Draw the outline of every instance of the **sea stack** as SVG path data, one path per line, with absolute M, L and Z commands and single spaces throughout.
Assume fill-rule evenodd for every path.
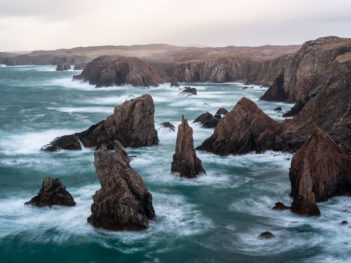
M 257 106 L 254 102 L 244 97 L 243 97 L 230 112 L 220 119 L 211 137 L 205 140 L 197 149 L 212 152 L 219 155 L 238 154 L 244 154 L 252 151 L 261 152 L 274 148 L 275 138 L 281 129 L 281 125 L 272 119 L 261 110 Z
M 114 145 L 114 152 L 110 152 L 104 143 L 94 154 L 94 163 L 97 175 L 102 188 L 98 190 L 93 197 L 94 202 L 91 207 L 92 214 L 87 221 L 95 227 L 116 231 L 129 230 L 142 230 L 147 228 L 149 221 L 155 218 L 155 214 L 152 203 L 152 196 L 149 192 L 142 178 L 130 165 L 130 160 L 121 143 L 115 140 Z
M 82 132 L 64 136 L 57 138 L 49 144 L 43 147 L 42 149 L 48 151 L 55 151 L 60 149 L 73 150 L 82 150 L 81 144 L 85 147 L 98 147 L 105 143 L 108 149 L 113 149 L 114 141 L 117 140 L 121 142 L 124 147 L 134 147 L 151 146 L 158 143 L 158 138 L 154 123 L 154 115 L 155 109 L 152 97 L 146 94 L 131 100 L 126 101 L 121 105 L 114 108 L 114 113 L 106 118 L 107 119 L 92 126 L 88 129 Z
M 320 211 L 315 202 L 325 201 L 333 196 L 348 193 L 351 189 L 351 158 L 325 133 L 317 127 L 313 132 L 308 142 L 299 149 L 292 160 L 289 176 L 291 183 L 291 194 L 293 201 L 291 208 L 292 212 L 305 215 L 319 215 Z
M 201 161 L 196 155 L 196 152 L 194 148 L 193 135 L 193 130 L 188 124 L 187 120 L 182 115 L 182 123 L 178 126 L 178 130 L 176 144 L 175 153 L 173 156 L 173 160 L 171 170 L 173 172 L 179 172 L 181 177 L 195 178 L 197 174 L 206 173 L 202 166 Z
M 54 205 L 69 206 L 73 206 L 76 204 L 71 194 L 67 191 L 65 187 L 58 178 L 54 179 L 50 177 L 47 177 L 43 180 L 42 187 L 36 196 L 29 201 L 24 204 L 31 205 L 39 207 L 49 206 L 50 207 Z

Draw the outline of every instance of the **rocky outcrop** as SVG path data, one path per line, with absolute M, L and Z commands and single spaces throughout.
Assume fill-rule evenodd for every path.
M 292 208 L 285 205 L 281 202 L 277 202 L 272 209 L 275 210 L 289 210 Z
M 104 144 L 94 154 L 94 163 L 99 182 L 102 188 L 98 190 L 93 197 L 94 202 L 91 207 L 92 215 L 88 218 L 88 222 L 92 224 L 94 227 L 117 231 L 124 230 L 139 230 L 146 229 L 150 220 L 155 219 L 155 214 L 152 203 L 152 196 L 149 192 L 142 178 L 130 165 L 130 159 L 121 144 L 117 141 L 114 142 L 114 152 L 110 152 Z
M 320 212 L 315 202 L 325 201 L 331 197 L 349 192 L 351 191 L 351 158 L 327 135 L 321 129 L 317 128 L 313 132 L 308 142 L 299 149 L 292 160 L 289 176 L 291 183 L 291 195 L 293 198 L 291 209 L 294 213 L 309 215 L 319 215 Z
M 36 196 L 29 201 L 24 204 L 31 205 L 39 207 L 49 206 L 50 207 L 54 205 L 69 206 L 73 206 L 76 204 L 71 194 L 67 191 L 65 187 L 58 178 L 54 179 L 50 177 L 47 177 L 43 180 L 42 187 Z
M 175 131 L 175 127 L 172 123 L 168 122 L 165 122 L 161 123 L 161 125 L 162 127 L 170 129 L 171 131 Z
M 193 135 L 193 130 L 188 124 L 187 120 L 182 115 L 182 123 L 178 126 L 178 130 L 176 144 L 175 153 L 173 156 L 173 160 L 172 164 L 171 171 L 180 173 L 180 177 L 194 178 L 201 173 L 206 173 L 202 166 L 201 161 L 197 156 L 194 148 Z
M 67 64 L 63 63 L 62 64 L 58 64 L 56 67 L 56 71 L 63 71 L 70 70 L 71 68 L 71 66 Z
M 159 74 L 147 63 L 140 59 L 133 57 L 111 56 L 102 56 L 93 60 L 86 65 L 83 71 L 80 75 L 73 77 L 76 79 L 87 81 L 91 84 L 95 85 L 98 87 L 129 84 L 133 86 L 156 86 L 163 82 L 163 81 Z
M 184 93 L 188 93 L 193 95 L 197 95 L 197 89 L 196 88 L 188 87 L 184 87 L 183 91 L 182 92 Z
M 224 108 L 219 108 L 216 113 L 215 116 L 216 118 L 221 119 L 222 117 L 228 113 L 228 111 Z
M 68 64 L 68 65 L 85 63 L 90 60 L 90 59 L 84 56 L 72 55 L 65 55 L 43 54 L 36 54 L 38 55 L 30 54 L 26 54 L 24 55 L 16 55 L 0 58 L 0 62 L 1 64 L 5 64 L 9 66 L 20 65 L 51 65 Z
M 219 118 L 213 116 L 211 113 L 207 112 L 206 112 L 197 117 L 194 121 L 194 123 L 198 122 L 202 124 L 203 127 L 208 128 L 215 128 L 217 126 L 219 119 Z
M 275 237 L 275 235 L 268 231 L 266 231 L 262 233 L 257 237 L 260 239 L 270 239 Z
M 269 90 L 263 95 L 262 99 L 276 101 L 297 102 L 305 104 L 309 97 L 309 93 L 314 91 L 308 82 L 316 75 L 324 71 L 339 57 L 351 51 L 351 39 L 335 37 L 331 36 L 332 37 L 325 37 L 304 43 L 300 50 L 293 55 L 285 64 Z
M 250 100 L 244 97 L 236 105 L 233 109 L 220 120 L 211 137 L 205 140 L 197 149 L 212 152 L 220 155 L 237 154 L 244 154 L 252 151 L 261 152 L 275 147 L 276 135 L 280 133 L 281 129 L 281 124 L 272 119 L 264 113 Z
M 121 105 L 114 108 L 114 113 L 106 118 L 107 119 L 92 126 L 88 129 L 82 132 L 64 136 L 57 138 L 48 145 L 45 146 L 41 149 L 49 151 L 53 151 L 61 149 L 72 150 L 82 150 L 81 144 L 85 147 L 98 147 L 103 144 L 106 144 L 109 149 L 113 149 L 113 142 L 116 140 L 120 141 L 125 147 L 134 147 L 151 146 L 158 143 L 157 131 L 155 130 L 154 121 L 154 115 L 155 109 L 152 97 L 149 95 L 145 95 L 126 101 Z

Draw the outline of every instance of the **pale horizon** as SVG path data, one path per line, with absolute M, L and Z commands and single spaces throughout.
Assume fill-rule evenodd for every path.
M 351 37 L 351 1 L 341 0 L 336 0 L 332 2 L 324 0 L 320 1 L 314 0 L 307 2 L 299 0 L 295 1 L 289 0 L 284 2 L 275 0 L 259 1 L 260 0 L 236 1 L 221 0 L 217 1 L 153 0 L 145 2 L 134 0 L 121 0 L 117 1 L 107 0 L 96 1 L 88 0 L 61 1 L 55 4 L 54 8 L 47 0 L 18 0 L 8 1 L 0 0 L 1 7 L 0 14 L 0 51 L 16 51 L 49 50 L 87 46 L 165 44 L 180 46 L 205 46 L 215 47 L 232 46 L 293 45 L 299 45 L 307 41 L 321 37 L 333 35 L 341 37 Z

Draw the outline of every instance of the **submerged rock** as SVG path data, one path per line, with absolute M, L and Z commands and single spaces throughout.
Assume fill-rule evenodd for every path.
M 175 131 L 175 127 L 172 123 L 168 122 L 164 122 L 160 124 L 162 125 L 160 126 L 166 127 L 164 128 L 168 128 L 172 131 Z
M 275 137 L 279 132 L 281 128 L 280 124 L 272 119 L 256 106 L 256 104 L 247 98 L 243 97 L 229 113 L 225 115 L 223 119 L 220 120 L 211 137 L 205 140 L 197 149 L 212 152 L 219 155 L 238 154 L 244 154 L 252 151 L 261 152 L 274 148 Z
M 211 113 L 207 112 L 206 112 L 197 117 L 194 121 L 195 122 L 199 122 L 201 123 L 203 127 L 208 128 L 213 128 L 217 126 L 219 119 L 213 116 Z
M 197 95 L 197 89 L 195 88 L 189 87 L 185 87 L 182 92 L 185 93 L 189 93 L 195 95 Z
M 282 110 L 282 108 L 280 107 L 276 107 L 274 110 L 274 111 L 281 112 Z
M 115 140 L 114 147 L 114 152 L 108 151 L 106 145 L 102 145 L 94 154 L 94 163 L 97 175 L 102 188 L 98 190 L 93 197 L 94 202 L 91 207 L 92 215 L 87 219 L 94 227 L 117 231 L 122 230 L 139 230 L 146 229 L 150 220 L 155 219 L 155 214 L 152 203 L 152 196 L 149 192 L 142 178 L 130 165 L 130 159 L 121 144 Z
M 109 149 L 112 149 L 114 140 L 118 140 L 126 147 L 132 147 L 151 146 L 158 143 L 157 131 L 155 130 L 154 121 L 154 113 L 155 109 L 152 97 L 149 95 L 143 95 L 134 99 L 126 101 L 122 105 L 115 107 L 113 115 L 108 116 L 105 120 L 98 123 L 92 126 L 88 129 L 82 132 L 64 136 L 57 138 L 48 145 L 45 146 L 41 149 L 48 151 L 55 151 L 60 149 L 73 150 L 82 150 L 81 144 L 85 147 L 98 147 L 103 144 L 106 144 Z
M 275 235 L 268 231 L 266 231 L 262 233 L 257 237 L 260 239 L 270 239 L 275 237 Z
M 102 56 L 93 60 L 86 65 L 83 71 L 80 75 L 73 77 L 76 79 L 87 81 L 91 84 L 93 84 L 98 87 L 129 84 L 133 86 L 156 86 L 163 82 L 163 81 L 159 74 L 146 62 L 140 59 L 133 57 L 111 56 Z
M 171 87 L 179 87 L 179 85 L 177 81 L 173 79 L 172 81 L 171 79 L 170 86 Z
M 299 149 L 292 160 L 289 175 L 291 186 L 291 194 L 293 201 L 291 209 L 294 213 L 308 215 L 319 215 L 320 212 L 315 202 L 325 201 L 334 196 L 350 192 L 351 188 L 351 158 L 345 154 L 343 150 L 326 134 L 321 129 L 316 128 L 313 132 L 308 142 Z
M 71 66 L 63 63 L 64 64 L 58 64 L 56 67 L 56 71 L 63 71 L 70 70 L 71 68 Z
M 228 113 L 228 111 L 224 108 L 219 108 L 216 113 L 215 116 L 216 118 L 221 119 L 222 117 Z
M 195 178 L 197 174 L 206 173 L 202 166 L 201 161 L 197 156 L 194 148 L 193 135 L 193 130 L 188 124 L 187 120 L 182 115 L 182 123 L 178 126 L 178 130 L 176 144 L 175 153 L 173 156 L 173 160 L 171 170 L 173 172 L 179 172 L 181 177 Z
M 47 177 L 43 180 L 42 187 L 36 196 L 29 201 L 24 204 L 31 205 L 39 207 L 49 206 L 50 207 L 53 205 L 69 206 L 73 206 L 76 204 L 71 194 L 67 191 L 65 187 L 58 178 L 54 179 L 50 177 Z

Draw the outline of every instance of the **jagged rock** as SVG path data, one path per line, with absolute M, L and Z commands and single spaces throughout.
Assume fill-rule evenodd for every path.
M 130 159 L 121 144 L 115 140 L 114 147 L 115 152 L 110 152 L 104 144 L 94 153 L 94 163 L 97 175 L 102 188 L 98 190 L 93 197 L 94 202 L 91 207 L 92 215 L 88 218 L 88 222 L 92 224 L 94 227 L 117 231 L 122 230 L 139 230 L 146 229 L 150 220 L 155 219 L 155 214 L 152 203 L 152 196 L 149 192 L 142 178 L 130 165 Z
M 175 127 L 172 123 L 168 122 L 164 122 L 160 124 L 162 125 L 160 126 L 166 127 L 164 128 L 168 128 L 172 131 L 175 131 Z
M 29 201 L 24 204 L 31 205 L 39 207 L 49 206 L 50 207 L 53 205 L 69 206 L 73 206 L 76 204 L 71 194 L 67 191 L 65 187 L 58 178 L 54 179 L 50 177 L 47 177 L 43 180 L 42 187 L 36 196 Z
M 182 123 L 178 126 L 178 130 L 176 144 L 175 153 L 173 156 L 173 160 L 171 170 L 173 172 L 179 172 L 181 177 L 195 178 L 197 174 L 206 173 L 202 166 L 201 161 L 197 156 L 194 148 L 193 135 L 193 130 L 188 124 L 187 120 L 182 115 Z
M 197 89 L 196 88 L 188 87 L 184 87 L 183 91 L 181 92 L 185 93 L 189 93 L 195 95 L 197 95 Z
M 177 81 L 173 79 L 172 79 L 170 83 L 170 87 L 179 87 L 179 85 Z
M 225 108 L 222 108 L 218 109 L 215 115 L 216 118 L 221 119 L 222 117 L 223 116 L 227 114 L 228 112 Z
M 81 150 L 81 144 L 85 147 L 98 147 L 103 144 L 106 144 L 109 149 L 113 149 L 113 144 L 114 140 L 118 140 L 126 147 L 134 147 L 151 146 L 158 143 L 157 131 L 155 130 L 154 121 L 154 113 L 155 109 L 152 97 L 146 94 L 131 100 L 125 101 L 122 105 L 115 107 L 113 115 L 108 116 L 105 120 L 98 123 L 92 126 L 88 129 L 82 132 L 64 136 L 57 138 L 48 145 L 45 146 L 41 149 L 48 151 L 55 151 L 60 149 L 73 150 Z
M 133 57 L 111 56 L 102 56 L 93 60 L 86 65 L 83 71 L 80 75 L 73 77 L 76 79 L 87 81 L 91 84 L 96 85 L 96 87 L 119 85 L 129 84 L 133 86 L 157 86 L 163 81 L 159 74 L 147 63 L 140 59 Z
M 274 111 L 281 112 L 282 110 L 282 108 L 280 107 L 276 107 L 274 110 Z
M 258 238 L 261 239 L 270 239 L 275 237 L 275 235 L 268 231 L 264 231 L 266 232 L 261 233 Z
M 71 66 L 63 63 L 64 64 L 58 64 L 56 67 L 56 71 L 66 71 L 71 69 Z
M 276 210 L 290 210 L 290 207 L 289 207 L 285 205 L 281 202 L 278 202 L 274 204 L 276 205 L 271 209 Z
M 199 122 L 201 123 L 203 127 L 208 128 L 213 128 L 217 126 L 219 119 L 213 116 L 211 113 L 207 112 L 206 112 L 197 117 L 194 121 L 195 122 Z
M 229 113 L 225 115 L 223 119 L 220 120 L 211 137 L 205 140 L 197 149 L 212 152 L 219 155 L 238 154 L 244 154 L 252 151 L 261 152 L 274 148 L 275 140 L 276 135 L 280 132 L 281 128 L 280 124 L 269 117 L 258 108 L 255 103 L 248 99 L 243 97 Z
M 321 129 L 317 128 L 313 132 L 308 142 L 299 149 L 292 160 L 289 176 L 291 183 L 291 195 L 293 198 L 291 209 L 294 213 L 309 215 L 319 215 L 320 212 L 315 202 L 325 201 L 331 197 L 349 192 L 351 189 L 351 158 L 345 154 L 343 150 L 325 133 Z

